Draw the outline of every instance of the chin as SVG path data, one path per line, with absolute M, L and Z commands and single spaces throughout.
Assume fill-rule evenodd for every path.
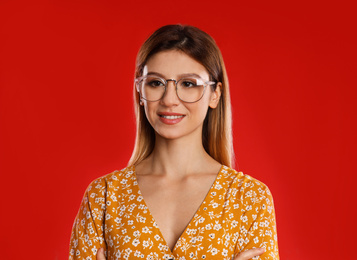
M 157 133 L 157 135 L 160 139 L 161 138 L 169 140 L 173 140 L 178 139 L 183 137 L 184 135 L 176 133 L 169 133 L 165 132 L 167 133 Z
M 157 131 L 156 133 L 159 138 L 167 139 L 168 140 L 172 140 L 179 139 L 187 137 L 196 138 L 198 133 L 202 133 L 202 128 L 198 127 L 189 131 L 189 130 L 183 131 L 183 129 L 162 129 L 161 131 Z

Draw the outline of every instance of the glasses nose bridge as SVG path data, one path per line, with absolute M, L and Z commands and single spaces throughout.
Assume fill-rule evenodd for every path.
M 179 99 L 178 95 L 177 94 L 177 83 L 178 81 L 174 79 L 165 79 L 165 90 L 161 99 L 164 99 L 168 97 L 168 92 L 170 92 L 173 91 L 173 93 L 171 94 L 169 94 L 169 96 L 173 94 Z M 173 89 L 170 91 L 169 90 L 168 88 L 170 80 L 173 84 L 174 89 Z
M 165 80 L 166 82 L 166 87 L 168 87 L 169 82 L 172 81 L 176 89 L 177 85 L 177 81 L 174 79 L 169 79 Z

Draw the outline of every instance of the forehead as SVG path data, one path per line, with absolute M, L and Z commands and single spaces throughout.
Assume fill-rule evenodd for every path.
M 173 78 L 180 75 L 185 74 L 190 74 L 194 73 L 205 79 L 209 80 L 209 75 L 205 67 L 200 63 L 183 52 L 176 50 L 171 50 L 169 51 L 163 51 L 155 54 L 149 59 L 144 67 L 143 71 L 143 75 L 154 72 L 159 73 L 163 75 L 168 78 Z

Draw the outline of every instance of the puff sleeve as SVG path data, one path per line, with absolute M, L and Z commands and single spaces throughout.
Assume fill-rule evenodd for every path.
M 88 187 L 83 197 L 80 208 L 74 222 L 71 235 L 69 254 L 69 260 L 77 260 L 82 259 L 89 260 L 96 259 L 97 250 L 102 247 L 106 248 L 104 237 L 104 220 L 106 204 L 105 198 L 106 190 L 106 183 L 104 178 L 99 178 L 91 183 Z
M 242 213 L 240 219 L 240 230 L 236 250 L 236 254 L 243 251 L 254 248 L 262 247 L 266 248 L 266 252 L 260 256 L 255 257 L 252 259 L 261 259 L 278 260 L 279 258 L 277 238 L 277 233 L 275 216 L 275 212 L 272 194 L 266 185 L 248 176 L 248 181 L 244 182 L 240 188 L 243 190 L 241 200 L 241 207 Z

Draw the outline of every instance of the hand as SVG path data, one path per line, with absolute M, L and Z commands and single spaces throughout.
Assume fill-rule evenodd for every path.
M 236 258 L 233 259 L 235 260 L 248 260 L 255 256 L 258 256 L 264 253 L 265 252 L 265 248 L 255 248 L 239 253 Z M 100 248 L 97 253 L 97 260 L 106 260 L 104 253 L 104 249 L 102 248 Z
M 236 260 L 247 260 L 251 259 L 255 256 L 258 256 L 264 253 L 265 252 L 265 248 L 254 248 L 240 253 L 233 259 Z M 99 260 L 98 258 L 97 260 Z
M 104 252 L 104 248 L 100 248 L 97 253 L 96 260 L 106 260 Z

